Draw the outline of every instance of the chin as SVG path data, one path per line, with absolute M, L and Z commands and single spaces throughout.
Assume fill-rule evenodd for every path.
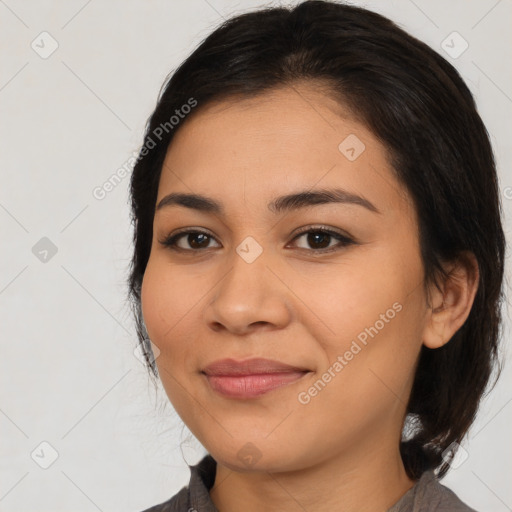
M 309 465 L 303 459 L 302 454 L 292 453 L 284 449 L 279 449 L 261 439 L 260 443 L 248 441 L 241 444 L 240 448 L 231 447 L 224 449 L 217 447 L 208 451 L 217 463 L 233 471 L 242 473 L 253 472 L 264 472 L 275 473 L 293 471 L 307 467 Z

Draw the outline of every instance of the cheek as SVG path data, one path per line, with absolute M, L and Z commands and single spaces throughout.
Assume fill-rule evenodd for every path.
M 162 286 L 162 280 L 158 278 L 158 273 L 154 264 L 152 265 L 150 260 L 146 268 L 141 287 L 141 307 L 144 320 L 150 339 L 154 341 L 158 340 L 163 329 L 163 324 L 162 315 L 163 311 L 162 307 L 168 300 L 165 291 L 165 287 Z
M 189 357 L 194 345 L 193 337 L 194 331 L 188 323 L 194 312 L 194 305 L 200 302 L 200 298 L 204 293 L 197 284 L 197 279 L 184 278 L 184 273 L 175 271 L 163 258 L 154 258 L 148 262 L 141 288 L 141 307 L 148 334 L 152 342 L 160 351 L 155 360 L 162 384 L 172 404 L 180 414 L 186 414 L 192 389 L 188 389 L 188 375 L 194 371 L 194 360 Z M 195 283 L 197 290 L 192 289 Z
M 179 347 L 184 345 L 173 341 L 180 339 L 183 334 L 181 332 L 183 320 L 193 307 L 194 296 L 190 281 L 185 284 L 178 274 L 162 261 L 157 258 L 150 259 L 144 274 L 141 290 L 141 306 L 145 324 L 150 340 L 160 349 L 160 355 L 156 361 L 157 365 L 172 355 L 173 358 L 179 358 Z
M 345 261 L 343 266 L 334 266 L 316 274 L 314 280 L 304 282 L 304 287 L 296 292 L 307 298 L 307 307 L 319 319 L 318 325 L 322 332 L 317 332 L 317 339 L 323 339 L 327 346 L 339 351 L 348 349 L 352 340 L 358 337 L 363 341 L 372 335 L 367 332 L 383 334 L 392 332 L 389 326 L 402 322 L 403 317 L 402 306 L 409 291 L 408 282 L 413 280 L 413 272 L 408 273 L 386 254 L 372 254 L 371 257 L 359 257 L 357 261 Z
M 173 340 L 181 339 L 184 324 L 183 320 L 189 315 L 200 299 L 200 289 L 197 285 L 198 280 L 183 277 L 184 273 L 177 272 L 161 258 L 156 257 L 149 260 L 144 276 L 141 289 L 141 306 L 144 319 L 150 339 L 156 344 L 163 354 L 173 345 Z M 194 290 L 195 285 L 198 289 Z
M 333 371 L 341 377 L 334 380 L 338 383 L 330 388 L 344 391 L 339 396 L 358 396 L 362 404 L 367 396 L 379 397 L 377 402 L 383 403 L 384 398 L 395 399 L 395 394 L 405 401 L 416 360 L 422 342 L 421 335 L 423 323 L 423 290 L 421 286 L 422 267 L 418 259 L 410 258 L 406 265 L 402 259 L 383 254 L 368 265 L 354 266 L 337 281 L 333 281 L 323 300 L 318 299 L 316 310 L 321 312 L 322 319 L 330 328 L 332 332 L 321 339 L 326 356 L 325 371 L 341 358 L 342 371 L 337 364 L 339 372 Z M 314 290 L 309 297 L 317 296 Z
M 403 296 L 392 303 L 387 295 L 378 307 L 369 309 L 367 304 L 363 313 L 358 313 L 363 320 L 350 318 L 346 321 L 339 319 L 339 329 L 346 328 L 340 337 L 324 348 L 327 357 L 324 365 L 309 386 L 302 389 L 301 403 L 310 402 L 301 409 L 304 430 L 316 428 L 318 418 L 324 418 L 324 434 L 333 438 L 355 432 L 363 436 L 380 425 L 394 425 L 399 428 L 398 423 L 406 406 L 415 368 L 415 364 L 421 345 L 417 324 L 417 310 Z

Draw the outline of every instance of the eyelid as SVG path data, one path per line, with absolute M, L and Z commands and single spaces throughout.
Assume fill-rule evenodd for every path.
M 313 249 L 297 248 L 301 251 L 308 253 L 313 256 L 321 256 L 326 254 L 339 252 L 349 246 L 353 245 L 357 245 L 357 242 L 353 236 L 347 233 L 344 233 L 337 229 L 322 225 L 309 225 L 301 228 L 293 235 L 292 242 L 303 235 L 309 233 L 324 233 L 338 240 L 338 243 L 334 246 L 322 249 Z
M 208 231 L 202 228 L 188 227 L 186 228 L 178 229 L 178 230 L 169 235 L 164 236 L 163 239 L 157 241 L 162 245 L 174 250 L 178 251 L 189 252 L 203 252 L 207 249 L 198 250 L 190 249 L 184 249 L 176 246 L 175 242 L 179 239 L 180 235 L 195 234 L 203 234 L 214 240 L 219 243 L 216 237 Z
M 291 243 L 305 234 L 312 233 L 324 233 L 337 240 L 337 244 L 331 247 L 316 249 L 311 249 L 300 247 L 296 247 L 299 251 L 304 252 L 312 256 L 320 256 L 331 253 L 335 253 L 352 245 L 358 245 L 357 241 L 352 235 L 342 232 L 336 228 L 332 228 L 324 225 L 307 225 L 297 229 L 291 236 Z M 190 234 L 203 234 L 219 243 L 216 237 L 208 231 L 202 228 L 188 227 L 178 230 L 158 241 L 161 245 L 177 253 L 188 254 L 193 256 L 210 252 L 211 247 L 196 249 L 189 249 L 178 247 L 177 242 L 181 237 Z
M 305 233 L 312 232 L 325 232 L 328 234 L 335 234 L 341 237 L 346 239 L 355 241 L 354 237 L 351 235 L 338 229 L 327 226 L 325 225 L 319 224 L 317 225 L 308 225 L 297 229 L 292 235 L 294 239 L 299 236 Z

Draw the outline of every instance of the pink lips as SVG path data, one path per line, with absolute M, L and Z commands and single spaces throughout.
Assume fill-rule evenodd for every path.
M 255 358 L 239 362 L 233 359 L 227 359 L 219 360 L 207 366 L 203 371 L 212 389 L 227 397 L 236 398 L 254 398 L 299 379 L 305 375 L 309 370 L 285 364 L 278 361 L 259 358 Z

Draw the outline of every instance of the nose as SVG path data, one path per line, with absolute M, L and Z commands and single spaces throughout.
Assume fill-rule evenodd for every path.
M 206 320 L 210 328 L 217 332 L 223 330 L 240 335 L 247 334 L 257 329 L 280 329 L 284 327 L 291 321 L 292 313 L 290 297 L 291 293 L 278 271 L 266 255 L 265 251 L 255 260 L 249 263 L 234 250 L 230 260 L 231 266 L 229 270 L 220 281 L 205 311 Z

